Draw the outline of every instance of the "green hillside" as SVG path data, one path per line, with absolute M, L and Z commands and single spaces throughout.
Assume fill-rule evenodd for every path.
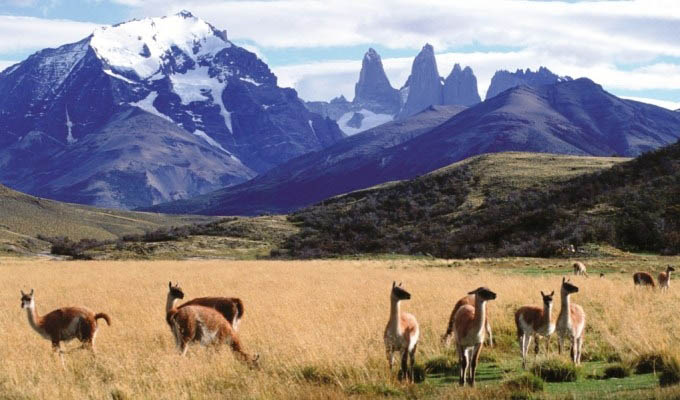
M 54 201 L 23 194 L 0 185 L 0 251 L 18 252 L 43 250 L 49 248 L 49 244 L 36 238 L 40 235 L 49 237 L 66 236 L 75 239 L 96 239 L 100 240 L 113 239 L 126 234 L 137 234 L 167 226 L 175 226 L 198 222 L 208 222 L 215 218 L 196 216 L 180 216 L 102 209 Z
M 553 253 L 567 245 L 602 238 L 580 236 L 576 224 L 584 223 L 578 218 L 582 205 L 564 194 L 582 193 L 581 186 L 592 187 L 587 182 L 611 181 L 613 185 L 625 185 L 623 170 L 640 169 L 638 160 L 622 163 L 630 159 L 566 156 L 524 153 L 499 153 L 470 158 L 413 180 L 391 183 L 333 198 L 292 215 L 290 219 L 301 227 L 301 232 L 288 240 L 283 248 L 295 257 L 312 257 L 364 253 L 430 254 L 443 257 L 466 257 L 486 255 L 538 255 L 548 242 Z M 602 197 L 602 203 L 592 204 L 586 209 L 598 208 L 608 209 L 608 202 Z M 549 237 L 545 231 L 559 230 L 562 225 L 566 229 Z M 567 216 L 563 210 L 570 210 Z

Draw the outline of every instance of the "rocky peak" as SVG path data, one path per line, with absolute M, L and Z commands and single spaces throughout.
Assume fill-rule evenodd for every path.
M 486 99 L 493 97 L 502 92 L 510 88 L 521 85 L 526 85 L 532 87 L 537 87 L 564 81 L 572 80 L 569 76 L 561 77 L 555 74 L 545 67 L 541 66 L 538 71 L 534 72 L 527 68 L 526 70 L 518 69 L 513 73 L 506 70 L 499 70 L 494 75 L 486 95 Z
M 391 85 L 384 71 L 383 65 L 380 56 L 374 49 L 370 48 L 365 54 L 363 60 L 359 80 L 355 86 L 355 96 L 353 103 L 359 108 L 364 108 L 376 113 L 396 114 L 400 106 L 400 102 L 398 90 L 394 89 Z
M 480 102 L 481 99 L 478 93 L 477 84 L 477 80 L 472 70 L 468 65 L 463 70 L 457 62 L 444 83 L 442 100 L 445 105 L 459 105 L 470 106 Z
M 441 79 L 439 75 L 433 48 L 430 44 L 426 44 L 413 61 L 411 73 L 402 91 L 407 93 L 404 106 L 399 115 L 400 119 L 413 115 L 425 109 L 429 106 L 435 104 L 442 104 L 442 86 Z

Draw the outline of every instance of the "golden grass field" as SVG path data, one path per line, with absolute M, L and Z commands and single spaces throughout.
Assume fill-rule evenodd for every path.
M 561 272 L 570 273 L 569 260 L 520 259 L 456 261 L 418 259 L 310 261 L 50 261 L 34 259 L 0 258 L 0 398 L 188 399 L 213 398 L 317 398 L 372 397 L 385 395 L 422 398 L 491 398 L 507 396 L 498 382 L 480 382 L 477 389 L 459 389 L 456 383 L 428 382 L 416 385 L 400 384 L 388 369 L 381 337 L 389 315 L 389 291 L 393 280 L 402 281 L 413 297 L 402 308 L 416 316 L 421 326 L 421 337 L 416 360 L 420 363 L 447 352 L 440 344 L 454 302 L 468 291 L 484 284 L 498 293 L 498 299 L 489 305 L 497 347 L 483 350 L 482 361 L 499 365 L 505 378 L 519 372 L 520 361 L 512 313 L 520 305 L 540 303 L 539 290 L 559 292 Z M 616 353 L 625 360 L 650 351 L 679 356 L 678 286 L 672 286 L 669 293 L 633 288 L 629 269 L 658 270 L 668 262 L 678 264 L 679 258 L 648 257 L 625 261 L 625 273 L 617 273 L 617 260 L 597 261 L 608 273 L 604 279 L 596 276 L 572 278 L 581 290 L 572 300 L 583 306 L 588 316 L 583 358 L 604 352 Z M 168 280 L 178 281 L 189 298 L 207 295 L 239 296 L 245 303 L 245 314 L 239 329 L 246 351 L 260 353 L 261 369 L 252 371 L 237 362 L 226 347 L 219 351 L 192 346 L 186 359 L 179 356 L 163 316 Z M 34 288 L 38 313 L 43 314 L 63 305 L 83 305 L 113 317 L 111 328 L 101 321 L 95 358 L 82 349 L 65 355 L 65 369 L 50 349 L 50 343 L 30 329 L 24 310 L 20 309 L 19 290 Z M 680 394 L 677 389 L 651 389 L 624 392 L 627 397 L 664 397 Z M 589 393 L 590 397 L 605 397 L 606 393 Z M 74 349 L 76 342 L 65 347 Z

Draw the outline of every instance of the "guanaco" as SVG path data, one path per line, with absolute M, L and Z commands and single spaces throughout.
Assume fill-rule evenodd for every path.
M 637 272 L 633 274 L 634 285 L 637 286 L 650 286 L 654 289 L 655 285 L 653 278 L 650 273 L 644 272 Z
M 388 362 L 391 370 L 393 366 L 395 353 L 400 353 L 401 357 L 401 367 L 399 373 L 399 380 L 403 379 L 414 382 L 414 370 L 415 356 L 419 335 L 419 325 L 415 317 L 411 313 L 401 312 L 400 307 L 400 302 L 411 298 L 410 293 L 403 289 L 401 282 L 397 285 L 394 281 L 390 295 L 390 316 L 384 334 L 384 340 Z
M 82 344 L 81 348 L 90 349 L 93 353 L 95 350 L 94 344 L 98 328 L 97 319 L 104 319 L 110 327 L 111 319 L 106 313 L 96 313 L 84 307 L 66 307 L 57 309 L 42 316 L 39 315 L 36 309 L 34 294 L 34 290 L 32 288 L 29 294 L 25 294 L 21 289 L 21 307 L 27 311 L 28 321 L 31 327 L 44 338 L 51 341 L 53 350 L 58 353 L 63 363 L 63 358 L 60 343 L 62 342 L 78 339 Z
M 664 291 L 669 289 L 671 277 L 671 272 L 673 272 L 676 270 L 670 265 L 668 265 L 665 272 L 663 272 L 659 273 L 658 278 L 659 286 L 660 290 Z
M 475 377 L 478 360 L 483 344 L 485 336 L 486 306 L 486 302 L 492 300 L 496 299 L 497 295 L 486 287 L 481 287 L 467 294 L 471 295 L 475 294 L 475 306 L 467 305 L 462 306 L 456 313 L 454 317 L 454 327 L 456 343 L 460 366 L 460 385 L 464 386 L 466 379 L 473 387 L 475 383 Z
M 555 330 L 555 325 L 551 320 L 554 291 L 547 295 L 541 291 L 541 295 L 543 300 L 543 307 L 529 306 L 524 306 L 518 309 L 515 314 L 515 319 L 518 337 L 522 358 L 523 368 L 526 368 L 526 359 L 532 336 L 535 340 L 535 354 L 537 355 L 539 351 L 539 336 L 543 336 L 547 338 L 546 349 L 548 353 L 550 342 L 550 338 Z
M 225 317 L 214 309 L 205 306 L 191 305 L 179 308 L 176 307 L 176 302 L 184 297 L 184 293 L 178 284 L 173 285 L 170 281 L 166 304 L 166 319 L 171 325 L 177 346 L 182 356 L 186 355 L 190 342 L 198 342 L 204 346 L 211 345 L 219 345 L 223 343 L 229 343 L 233 352 L 238 359 L 245 362 L 251 366 L 256 366 L 259 356 L 251 356 L 243 351 L 240 340 Z
M 579 261 L 578 261 L 573 264 L 574 275 L 580 275 L 588 277 L 587 270 L 585 264 Z
M 469 305 L 474 306 L 476 298 L 475 295 L 466 295 L 457 301 L 450 316 L 450 317 L 446 332 L 442 338 L 442 342 L 445 346 L 449 346 L 450 342 L 454 335 L 454 327 L 455 315 L 458 310 L 464 305 Z M 487 341 L 489 346 L 493 347 L 493 336 L 489 320 L 488 315 L 485 322 L 485 328 Z
M 563 278 L 561 289 L 561 307 L 556 326 L 556 330 L 558 334 L 558 350 L 561 355 L 562 350 L 563 340 L 568 338 L 571 342 L 571 356 L 572 360 L 576 365 L 580 364 L 582 348 L 584 339 L 584 334 L 586 323 L 586 315 L 581 306 L 571 303 L 570 296 L 579 291 L 578 287 L 572 284 L 567 279 Z

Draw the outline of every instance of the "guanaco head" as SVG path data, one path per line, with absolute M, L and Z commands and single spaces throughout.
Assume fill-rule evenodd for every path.
M 570 294 L 575 293 L 579 291 L 579 288 L 574 285 L 567 279 L 563 277 L 563 279 L 561 289 L 562 294 Z
M 402 283 L 400 282 L 397 286 L 396 282 L 393 282 L 393 284 L 391 294 L 391 298 L 394 300 L 409 300 L 411 297 L 410 293 L 403 289 L 402 287 Z
M 21 289 L 21 308 L 23 309 L 30 308 L 34 307 L 34 291 L 35 290 L 31 289 L 30 293 L 26 294 Z
M 669 272 L 673 272 L 675 271 L 674 267 L 673 267 L 670 265 L 668 265 L 666 271 Z
M 175 299 L 182 299 L 184 298 L 184 294 L 178 283 L 174 284 L 173 286 L 171 282 L 169 282 L 169 297 Z
M 555 292 L 553 291 L 549 294 L 544 294 L 543 290 L 542 292 L 541 290 L 542 299 L 543 297 L 543 302 L 545 306 L 549 307 L 551 306 L 553 301 L 553 297 Z
M 472 291 L 467 294 L 472 295 L 479 296 L 482 300 L 487 301 L 496 299 L 497 295 L 489 289 L 486 287 L 480 287 Z

